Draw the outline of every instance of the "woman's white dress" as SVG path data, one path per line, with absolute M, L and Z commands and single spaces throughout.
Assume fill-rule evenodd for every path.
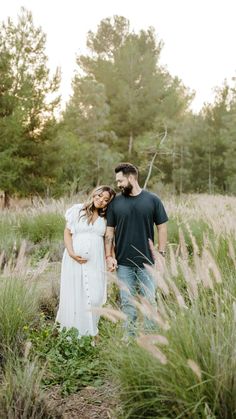
M 61 272 L 60 301 L 56 321 L 60 323 L 61 328 L 66 327 L 67 329 L 73 327 L 77 328 L 80 336 L 90 335 L 95 336 L 98 332 L 98 328 L 99 314 L 92 311 L 93 308 L 101 307 L 106 301 L 106 283 L 105 266 L 104 243 L 104 237 L 106 226 L 106 222 L 104 218 L 98 217 L 94 223 L 88 224 L 85 216 L 80 217 L 84 213 L 82 209 L 83 204 L 77 204 L 67 210 L 65 216 L 67 224 L 66 225 L 72 234 L 73 249 L 76 254 L 89 260 L 84 264 L 80 264 L 70 257 L 66 249 L 65 249 L 62 261 Z

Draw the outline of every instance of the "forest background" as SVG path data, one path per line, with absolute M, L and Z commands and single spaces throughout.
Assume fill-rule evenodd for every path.
M 46 36 L 42 29 L 34 25 L 32 13 L 22 7 L 16 23 L 10 18 L 0 25 L 0 188 L 3 192 L 4 206 L 8 206 L 11 195 L 28 196 L 59 197 L 67 193 L 71 195 L 78 192 L 86 192 L 96 185 L 103 183 L 114 184 L 114 166 L 121 161 L 131 161 L 140 168 L 140 183 L 157 192 L 185 193 L 236 194 L 236 170 L 235 165 L 236 151 L 235 130 L 236 94 L 234 77 L 230 85 L 226 82 L 215 90 L 215 101 L 211 104 L 205 104 L 197 114 L 189 108 L 195 94 L 177 77 L 173 77 L 165 66 L 159 63 L 164 42 L 157 37 L 153 28 L 136 32 L 130 30 L 130 23 L 125 17 L 119 16 L 104 19 L 99 23 L 96 31 L 87 33 L 87 55 L 78 55 L 75 65 L 75 75 L 72 81 L 72 93 L 63 111 L 59 113 L 60 99 L 58 92 L 60 81 L 60 68 L 51 77 L 46 52 Z

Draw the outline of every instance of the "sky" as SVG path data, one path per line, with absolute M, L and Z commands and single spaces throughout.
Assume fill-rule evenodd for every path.
M 158 40 L 162 40 L 164 44 L 161 55 L 160 64 L 165 65 L 173 76 L 178 76 L 186 86 L 196 93 L 191 107 L 196 112 L 200 110 L 204 103 L 214 101 L 214 88 L 222 85 L 225 79 L 229 81 L 236 75 L 236 26 L 235 22 L 236 10 L 236 0 L 96 0 L 0 0 L 0 20 L 5 21 L 9 15 L 14 21 L 23 6 L 32 12 L 35 25 L 40 25 L 47 36 L 46 52 L 49 58 L 49 67 L 54 71 L 57 66 L 61 66 L 62 78 L 60 91 L 64 104 L 71 93 L 71 83 L 76 67 L 76 55 L 86 52 L 86 37 L 89 30 L 95 31 L 99 23 L 102 19 L 116 15 L 121 15 L 130 20 L 130 28 L 136 31 L 154 26 Z

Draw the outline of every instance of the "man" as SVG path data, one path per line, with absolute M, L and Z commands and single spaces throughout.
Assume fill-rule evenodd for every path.
M 141 295 L 145 297 L 153 304 L 155 304 L 155 288 L 154 281 L 145 269 L 144 264 L 153 264 L 154 262 L 149 244 L 149 240 L 154 241 L 154 223 L 157 227 L 158 235 L 158 249 L 160 258 L 165 258 L 165 248 L 167 240 L 167 230 L 166 223 L 168 219 L 165 209 L 159 197 L 154 194 L 142 189 L 138 182 L 138 169 L 130 163 L 121 163 L 115 169 L 117 186 L 121 190 L 121 194 L 117 195 L 108 207 L 107 216 L 107 228 L 105 238 L 105 246 L 107 266 L 109 271 L 114 271 L 117 267 L 117 274 L 119 279 L 127 288 L 121 287 L 120 293 L 122 310 L 127 314 L 130 324 L 135 324 L 136 316 L 136 310 L 132 302 L 132 298 L 136 295 Z M 115 258 L 113 255 L 113 245 L 115 237 Z

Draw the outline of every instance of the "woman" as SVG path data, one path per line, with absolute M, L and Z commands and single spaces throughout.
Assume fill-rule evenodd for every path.
M 105 214 L 108 205 L 115 196 L 115 192 L 108 186 L 99 186 L 93 191 L 85 204 L 76 204 L 66 211 L 65 217 L 67 222 L 64 233 L 65 250 L 62 261 L 61 275 L 60 301 L 56 321 L 63 327 L 69 328 L 74 327 L 78 329 L 79 337 L 87 335 L 96 336 L 98 333 L 98 326 L 99 316 L 92 311 L 92 307 L 101 307 L 106 301 L 105 259 L 104 252 L 104 237 L 106 226 Z

